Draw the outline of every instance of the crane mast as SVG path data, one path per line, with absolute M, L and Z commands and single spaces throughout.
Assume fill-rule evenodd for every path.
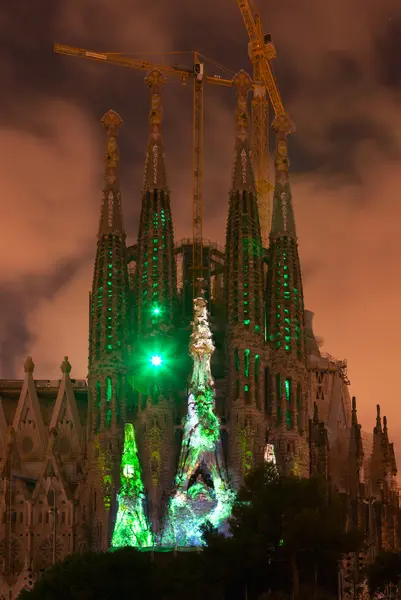
M 269 157 L 269 99 L 276 118 L 284 119 L 287 124 L 287 133 L 294 131 L 294 127 L 289 117 L 285 112 L 276 81 L 269 63 L 277 55 L 269 34 L 264 36 L 259 13 L 253 0 L 237 0 L 238 5 L 249 37 L 248 53 L 253 66 L 253 79 L 260 84 L 255 84 L 252 102 L 252 151 L 258 196 L 258 203 L 261 226 L 263 246 L 267 248 L 271 217 L 270 194 L 272 186 L 270 182 Z

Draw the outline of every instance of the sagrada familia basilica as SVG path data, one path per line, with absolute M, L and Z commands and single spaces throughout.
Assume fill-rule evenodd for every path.
M 349 521 L 366 531 L 365 558 L 373 558 L 380 549 L 397 548 L 399 510 L 394 449 L 378 405 L 373 434 L 364 434 L 358 421 L 356 401 L 350 398 L 346 362 L 321 352 L 312 329 L 313 313 L 304 310 L 304 298 L 284 124 L 277 118 L 273 124 L 276 139 L 274 196 L 269 248 L 263 248 L 248 133 L 247 97 L 251 82 L 247 73 L 239 72 L 234 80 L 237 93 L 233 169 L 229 198 L 225 248 L 203 242 L 203 288 L 194 300 L 192 290 L 192 243 L 175 241 L 163 143 L 161 95 L 164 77 L 154 70 L 145 78 L 151 94 L 150 122 L 137 244 L 127 247 L 118 174 L 119 156 L 117 141 L 123 119 L 111 110 L 101 119 L 107 135 L 104 181 L 89 308 L 89 362 L 87 379 L 74 379 L 74 357 L 63 359 L 58 380 L 37 380 L 32 357 L 25 359 L 23 380 L 0 379 L 0 600 L 15 599 L 22 588 L 31 586 L 44 570 L 71 553 L 128 545 L 146 548 L 176 548 L 200 546 L 200 527 L 206 520 L 223 529 L 237 490 L 250 468 L 266 460 L 275 461 L 280 472 L 307 477 L 318 472 L 340 491 L 348 505 Z M 363 560 L 352 556 L 344 566 L 344 590 L 351 560 Z

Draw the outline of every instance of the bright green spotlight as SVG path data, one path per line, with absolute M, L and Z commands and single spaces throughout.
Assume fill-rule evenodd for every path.
M 155 315 L 159 315 L 161 311 L 160 312 L 160 308 L 156 306 L 156 307 L 153 308 L 153 314 Z
M 151 357 L 151 363 L 152 365 L 157 367 L 161 365 L 162 363 L 162 359 L 160 356 L 156 355 L 155 355 Z

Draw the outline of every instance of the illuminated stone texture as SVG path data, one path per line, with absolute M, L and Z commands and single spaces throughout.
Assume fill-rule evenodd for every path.
M 184 427 L 183 441 L 174 490 L 170 502 L 161 543 L 168 546 L 198 546 L 202 544 L 200 527 L 208 521 L 216 527 L 221 527 L 230 514 L 234 495 L 229 486 L 220 441 L 220 423 L 215 413 L 214 394 L 214 382 L 212 377 L 210 363 L 214 347 L 209 326 L 206 302 L 204 298 L 200 297 L 194 300 L 194 320 L 192 324 L 193 329 L 190 339 L 190 353 L 193 360 L 193 370 L 189 388 L 188 411 Z
M 167 184 L 162 128 L 163 109 L 160 96 L 166 79 L 161 72 L 154 70 L 146 76 L 146 82 L 150 90 L 151 106 L 149 114 L 149 135 L 146 158 L 135 266 L 134 285 L 135 306 L 133 327 L 135 351 L 132 356 L 134 375 L 134 385 L 138 400 L 137 440 L 143 471 L 147 502 L 147 509 L 153 532 L 158 536 L 162 520 L 174 482 L 174 399 L 173 395 L 177 352 L 174 331 L 177 290 L 173 227 L 170 203 L 170 194 Z

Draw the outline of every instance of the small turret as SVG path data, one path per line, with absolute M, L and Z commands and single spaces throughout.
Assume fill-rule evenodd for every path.
M 118 114 L 110 110 L 101 119 L 107 133 L 107 153 L 105 157 L 105 168 L 104 185 L 90 305 L 89 369 L 88 377 L 89 399 L 89 454 L 90 458 L 89 475 L 99 499 L 95 517 L 103 523 L 102 537 L 99 541 L 99 549 L 106 549 L 110 544 L 116 510 L 116 495 L 119 483 L 120 458 L 123 445 L 126 398 L 125 386 L 130 336 L 127 324 L 129 297 L 129 284 L 126 255 L 125 236 L 121 206 L 121 196 L 118 178 L 119 156 L 117 138 L 123 120 Z M 69 364 L 66 358 L 61 369 L 68 374 Z
M 308 452 L 306 434 L 308 415 L 307 397 L 308 389 L 308 381 L 306 363 L 306 343 L 302 281 L 289 174 L 289 164 L 286 137 L 290 125 L 285 117 L 277 117 L 272 124 L 276 135 L 275 184 L 268 264 L 268 272 L 266 290 L 266 335 L 269 346 L 272 378 L 272 399 L 269 417 L 272 438 L 279 444 L 281 451 L 276 453 L 278 460 L 278 467 L 283 471 L 306 475 L 308 471 Z

